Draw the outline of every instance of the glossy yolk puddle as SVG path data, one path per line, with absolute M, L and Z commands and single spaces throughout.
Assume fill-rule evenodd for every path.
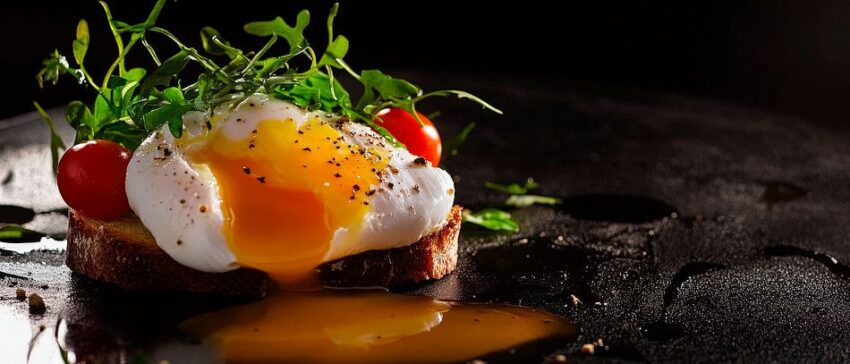
M 386 150 L 365 149 L 346 143 L 335 128 L 323 120 L 311 119 L 298 126 L 291 120 L 267 120 L 259 122 L 249 138 L 241 140 L 230 140 L 221 133 L 214 131 L 208 135 L 203 149 L 193 156 L 194 161 L 208 165 L 218 182 L 224 219 L 224 234 L 231 250 L 240 265 L 262 270 L 278 281 L 291 283 L 305 278 L 322 262 L 337 228 L 357 229 L 370 208 L 367 198 L 368 187 L 379 184 L 377 173 L 387 165 Z
M 557 316 L 539 311 L 513 306 L 450 303 L 426 297 L 400 295 L 379 291 L 324 291 L 309 293 L 286 293 L 257 302 L 193 318 L 181 324 L 181 328 L 213 344 L 225 362 L 455 362 L 473 359 L 486 354 L 505 350 L 541 339 L 575 340 L 577 332 L 574 326 Z

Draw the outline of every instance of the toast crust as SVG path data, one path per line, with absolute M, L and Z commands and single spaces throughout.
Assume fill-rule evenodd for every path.
M 181 265 L 168 256 L 156 243 L 153 237 L 136 216 L 131 214 L 122 218 L 110 221 L 94 220 L 71 209 L 69 215 L 68 242 L 66 264 L 72 271 L 96 280 L 110 283 L 128 290 L 180 291 L 231 296 L 263 296 L 277 287 L 263 272 L 251 269 L 243 268 L 223 273 L 207 273 Z M 455 270 L 462 208 L 454 205 L 448 216 L 445 225 L 440 229 L 407 246 L 391 249 L 366 252 L 325 263 L 318 268 L 322 284 L 339 287 L 388 287 L 431 279 L 438 279 Z

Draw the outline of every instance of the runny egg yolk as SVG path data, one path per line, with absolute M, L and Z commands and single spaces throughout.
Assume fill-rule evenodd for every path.
M 247 139 L 229 140 L 222 132 L 214 130 L 206 138 L 204 146 L 193 158 L 196 162 L 208 165 L 218 183 L 224 220 L 223 232 L 231 251 L 240 265 L 262 270 L 275 280 L 290 283 L 305 278 L 322 262 L 336 231 L 343 227 L 355 232 L 370 208 L 368 196 L 375 192 L 371 188 L 379 183 L 378 175 L 387 165 L 389 152 L 382 147 L 365 148 L 347 143 L 336 128 L 326 121 L 311 119 L 299 125 L 289 119 L 260 121 Z

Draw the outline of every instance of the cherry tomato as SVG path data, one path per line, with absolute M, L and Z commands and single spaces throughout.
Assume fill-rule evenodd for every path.
M 412 114 L 404 109 L 396 108 L 387 108 L 378 113 L 375 122 L 387 130 L 398 140 L 407 147 L 410 152 L 415 155 L 420 156 L 431 162 L 436 167 L 441 159 L 442 146 L 440 137 L 437 130 L 429 119 L 422 114 L 417 112 L 422 124 L 421 126 Z
M 89 217 L 104 220 L 114 219 L 124 215 L 130 210 L 125 189 L 125 177 L 131 154 L 129 150 L 119 144 L 106 140 L 94 140 L 78 144 L 66 151 L 60 160 L 57 173 L 57 183 L 61 195 L 68 206 Z

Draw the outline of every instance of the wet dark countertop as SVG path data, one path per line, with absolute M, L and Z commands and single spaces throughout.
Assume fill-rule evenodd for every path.
M 581 333 L 577 341 L 494 354 L 490 361 L 544 361 L 550 355 L 563 352 L 570 362 L 847 362 L 850 358 L 850 267 L 850 182 L 850 131 L 829 129 L 798 119 L 706 100 L 648 91 L 547 81 L 413 74 L 408 77 L 432 89 L 434 84 L 471 90 L 506 111 L 502 118 L 463 103 L 436 101 L 420 107 L 441 110 L 437 123 L 446 139 L 472 120 L 478 124 L 471 138 L 444 167 L 455 177 L 458 202 L 472 209 L 501 205 L 505 196 L 483 188 L 484 181 L 508 182 L 533 177 L 542 184 L 538 193 L 563 197 L 561 206 L 524 208 L 512 211 L 523 227 L 519 234 L 495 234 L 467 225 L 462 230 L 459 270 L 444 279 L 397 290 L 461 301 L 515 304 L 549 311 L 576 323 Z M 125 292 L 72 274 L 64 265 L 62 252 L 40 251 L 24 254 L 0 251 L 0 316 L 18 318 L 19 333 L 53 332 L 58 321 L 65 345 L 78 356 L 109 360 L 157 360 L 191 350 L 168 341 L 175 324 L 191 315 L 227 305 L 231 301 L 180 295 Z M 2 207 L 3 222 L 23 222 L 61 238 L 63 206 L 51 181 L 46 129 L 32 114 L 0 122 L 0 204 L 24 206 L 36 212 Z M 43 316 L 30 316 L 14 296 L 17 286 L 44 295 L 49 311 Z M 605 346 L 592 355 L 581 354 L 580 346 L 602 337 Z M 4 345 L 29 344 L 31 334 Z M 199 361 L 205 353 L 183 353 Z

